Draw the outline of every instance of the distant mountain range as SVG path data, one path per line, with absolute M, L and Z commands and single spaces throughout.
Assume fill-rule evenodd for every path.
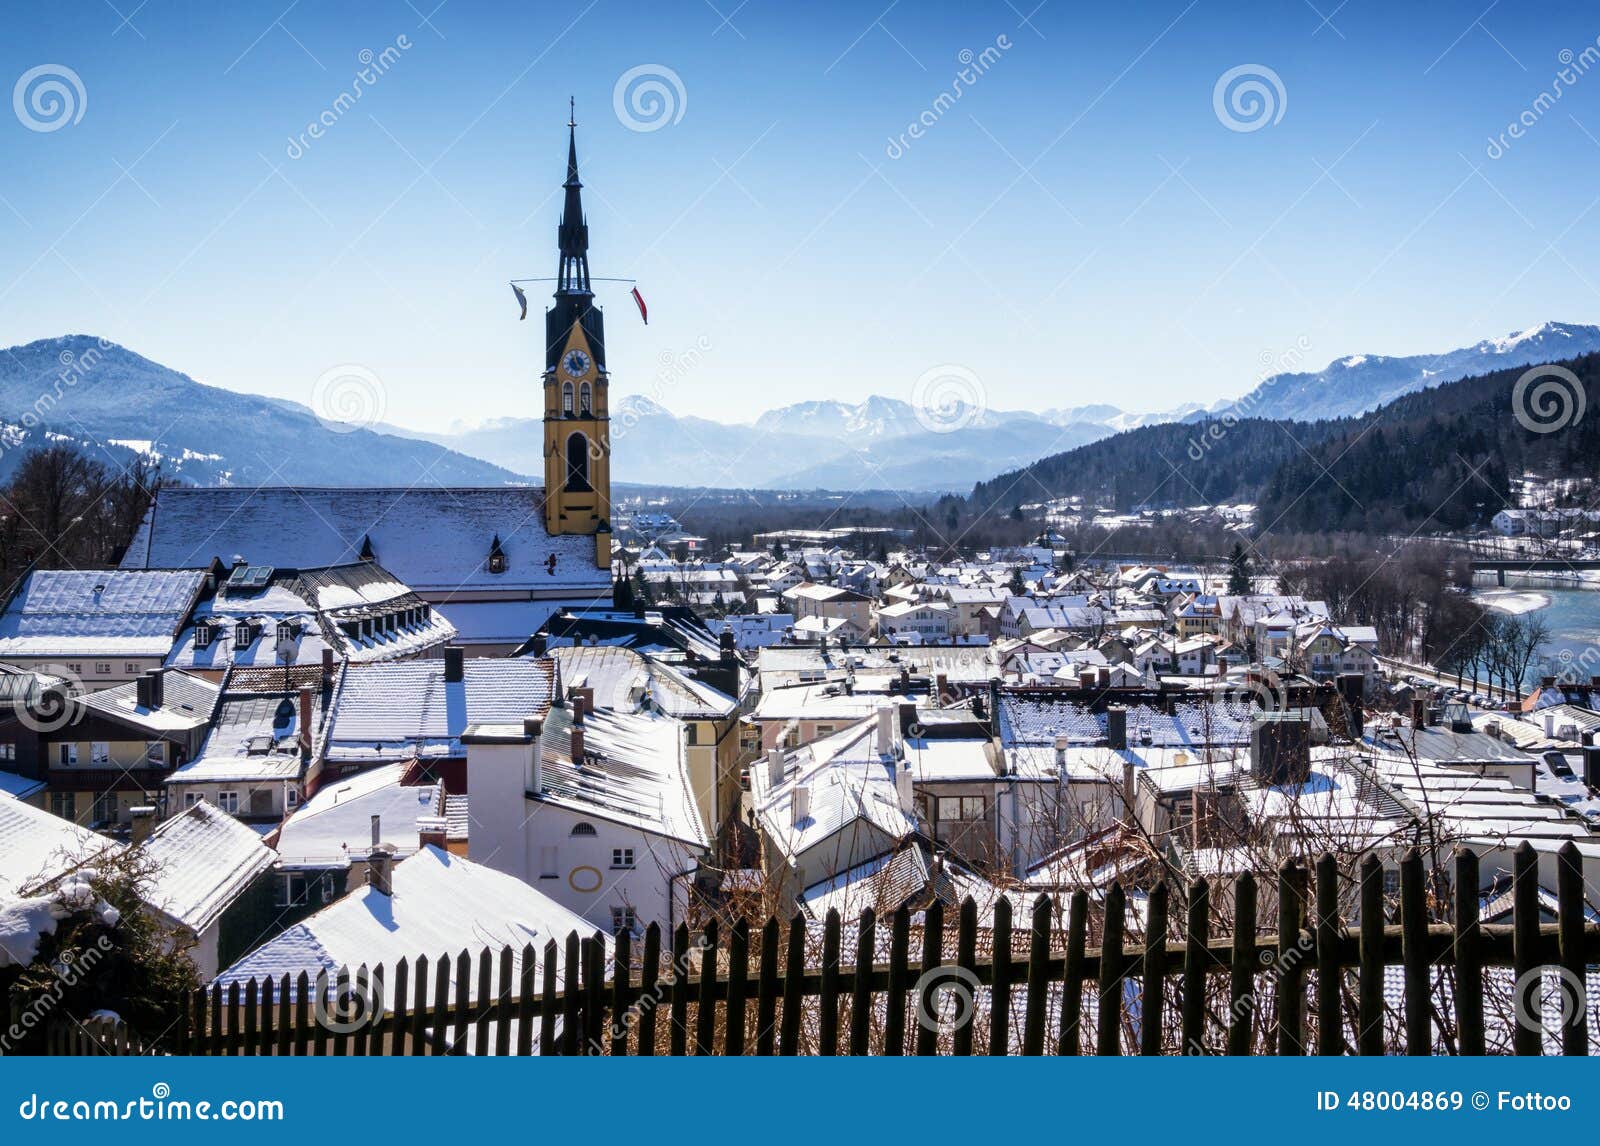
M 923 423 L 910 401 L 875 395 L 858 402 L 806 401 L 770 410 L 751 423 L 729 423 L 675 414 L 646 397 L 622 397 L 613 403 L 614 476 L 617 481 L 669 486 L 780 489 L 886 489 L 965 492 L 993 476 L 1138 427 L 1201 420 L 1231 411 L 1240 416 L 1308 421 L 1360 415 L 1405 394 L 1473 375 L 1600 351 L 1600 327 L 1549 322 L 1519 333 L 1435 355 L 1346 357 L 1315 373 L 1281 373 L 1262 382 L 1242 398 L 1137 414 L 1106 403 L 1031 411 L 969 410 L 948 433 Z M 340 432 L 297 402 L 239 393 L 204 384 L 125 349 L 84 335 L 33 342 L 0 353 L 0 477 L 13 467 L 27 444 L 68 439 L 113 459 L 159 456 L 165 472 L 199 484 L 295 483 L 332 485 L 487 484 L 538 482 L 542 473 L 542 435 L 537 418 L 499 418 L 468 429 L 429 434 L 386 425 Z

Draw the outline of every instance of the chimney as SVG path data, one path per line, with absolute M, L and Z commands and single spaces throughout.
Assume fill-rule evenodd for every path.
M 1054 741 L 1055 763 L 1058 770 L 1058 778 L 1063 777 L 1066 764 L 1066 754 L 1070 744 L 1069 738 L 1064 735 L 1057 735 Z
M 585 752 L 584 737 L 584 731 L 581 723 L 575 722 L 571 728 L 570 753 L 572 762 L 576 767 L 582 764 Z
M 941 672 L 935 675 L 935 687 L 936 695 L 940 704 L 948 703 L 949 696 L 948 679 L 947 674 Z
M 1127 709 L 1119 705 L 1112 705 L 1107 710 L 1107 745 L 1114 750 L 1122 750 L 1127 748 Z
M 543 720 L 533 717 L 525 717 L 523 721 L 523 733 L 531 738 L 531 748 L 529 768 L 528 791 L 534 794 L 542 794 L 543 768 L 543 757 L 542 742 Z
M 461 683 L 464 679 L 464 652 L 462 648 L 457 646 L 447 646 L 444 651 L 444 660 L 445 664 L 444 677 L 446 683 Z
M 775 747 L 768 750 L 767 755 L 767 772 L 769 788 L 775 788 L 783 782 L 785 771 L 784 751 L 780 748 Z
M 130 814 L 132 822 L 131 843 L 136 847 L 142 844 L 149 839 L 155 826 L 157 809 L 147 804 L 130 808 Z
M 432 846 L 442 851 L 447 851 L 447 820 L 442 817 L 420 817 L 417 822 L 420 846 Z
M 1267 785 L 1299 784 L 1306 780 L 1310 771 L 1310 723 L 1302 713 L 1269 713 L 1257 716 L 1251 727 L 1250 761 L 1252 775 Z
M 1079 686 L 1081 689 L 1088 690 L 1093 688 L 1095 680 L 1095 672 L 1091 669 L 1082 669 L 1079 673 Z
M 152 702 L 151 675 L 147 673 L 140 676 L 135 680 L 136 696 L 136 707 L 145 710 L 151 710 L 154 706 Z
M 791 822 L 793 827 L 798 827 L 810 817 L 810 793 L 808 785 L 801 784 L 794 789 L 791 799 Z
M 1217 655 L 1218 675 L 1224 677 L 1228 674 L 1230 662 L 1228 655 Z
M 367 882 L 379 894 L 386 896 L 393 896 L 393 873 L 395 849 L 392 845 L 378 844 L 373 846 L 368 856 Z M 375 825 L 377 820 L 375 815 L 374 819 Z
M 1551 676 L 1541 676 L 1541 688 L 1554 688 L 1557 678 L 1551 674 Z
M 1102 690 L 1108 689 L 1111 683 L 1110 668 L 1105 666 L 1098 667 L 1098 687 Z
M 1591 791 L 1600 790 L 1600 745 L 1591 744 L 1582 748 L 1583 758 L 1584 781 Z
M 548 646 L 548 639 L 544 633 L 537 633 L 532 639 L 532 651 L 535 656 L 542 657 L 546 655 Z
M 1338 677 L 1337 686 L 1343 704 L 1348 734 L 1352 740 L 1360 739 L 1364 730 L 1364 676 L 1359 673 L 1345 673 Z
M 896 708 L 887 705 L 877 709 L 877 738 L 876 751 L 881 756 L 894 756 L 895 742 L 894 732 L 895 728 Z
M 902 761 L 896 769 L 895 776 L 895 784 L 898 800 L 902 811 L 909 816 L 914 816 L 915 804 L 914 783 L 908 762 Z
M 312 751 L 312 730 L 313 726 L 312 703 L 312 690 L 310 686 L 302 686 L 298 692 L 298 735 L 300 755 L 303 760 L 309 759 Z
M 333 649 L 328 646 L 324 646 L 321 653 L 321 668 L 322 678 L 325 683 L 330 683 L 334 673 L 334 656 Z
M 911 686 L 910 671 L 909 666 L 902 665 L 900 670 L 899 683 L 899 691 L 909 693 Z
M 1411 703 L 1411 720 L 1413 730 L 1421 729 L 1426 723 L 1426 710 L 1427 702 L 1425 697 L 1418 695 L 1413 695 Z
M 586 699 L 581 689 L 573 689 L 571 699 L 571 718 L 573 726 L 578 727 L 583 725 L 586 706 Z
M 736 643 L 734 635 L 730 628 L 725 628 L 719 636 L 719 659 L 723 665 L 731 665 L 737 660 L 736 649 Z
M 151 670 L 149 675 L 150 681 L 150 703 L 148 707 L 152 709 L 160 709 L 164 702 L 164 673 L 161 669 Z

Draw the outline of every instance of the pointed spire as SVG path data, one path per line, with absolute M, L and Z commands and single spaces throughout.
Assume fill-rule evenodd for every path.
M 569 96 L 569 150 L 563 214 L 558 229 L 558 242 L 560 254 L 557 294 L 591 293 L 587 255 L 588 242 L 587 227 L 581 203 L 581 183 L 578 171 L 575 137 L 575 99 Z

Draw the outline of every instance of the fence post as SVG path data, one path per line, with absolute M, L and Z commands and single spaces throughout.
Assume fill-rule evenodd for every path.
M 976 903 L 970 895 L 961 902 L 958 918 L 957 951 L 957 966 L 975 977 L 976 949 Z M 968 1058 L 972 1055 L 976 1005 L 976 991 L 963 1007 L 958 988 L 957 1016 L 953 1031 L 952 1054 Z
M 1077 1055 L 1081 1053 L 1081 1020 L 1083 969 L 1087 922 L 1087 893 L 1080 889 L 1072 894 L 1069 907 L 1067 947 L 1063 967 L 1063 989 L 1057 1051 L 1058 1055 Z
M 533 1047 L 533 1006 L 536 989 L 537 962 L 535 949 L 531 943 L 525 943 L 521 955 L 517 1028 L 516 1055 L 523 1057 L 531 1056 Z
M 1464 1056 L 1482 1056 L 1485 1050 L 1484 1009 L 1479 898 L 1479 862 L 1476 853 L 1467 847 L 1458 847 L 1455 854 L 1455 886 L 1453 959 L 1455 971 L 1457 1036 L 1457 1052 Z
M 928 1003 L 930 974 L 942 964 L 943 942 L 943 918 L 944 908 L 942 902 L 936 900 L 924 911 L 924 927 L 922 956 L 918 979 L 914 985 L 916 1025 L 915 1052 L 916 1056 L 929 1056 L 937 1054 L 937 1026 L 931 1022 Z
M 585 972 L 585 1036 L 583 1054 L 598 1055 L 602 1052 L 605 1029 L 606 997 L 605 964 L 605 937 L 597 931 L 590 938 Z
M 779 1055 L 794 1056 L 798 1050 L 803 994 L 803 979 L 805 968 L 805 924 L 801 915 L 797 912 L 789 921 L 787 950 L 783 976 L 783 992 L 781 1025 L 779 1035 Z
M 1343 1055 L 1344 1046 L 1341 982 L 1344 970 L 1341 965 L 1338 896 L 1338 872 L 1334 855 L 1324 854 L 1318 861 L 1316 871 L 1316 895 L 1317 911 L 1316 928 L 1317 974 L 1317 1054 L 1327 1056 Z
M 680 923 L 673 933 L 669 1035 L 669 1054 L 674 1057 L 684 1057 L 687 1053 L 687 1040 L 688 1032 L 687 1009 L 689 989 L 689 937 L 687 925 Z
M 870 1054 L 870 1024 L 873 1005 L 872 975 L 875 962 L 876 942 L 875 930 L 876 912 L 869 905 L 859 917 L 852 997 L 850 1029 L 850 1055 L 865 1056 Z
M 1125 894 L 1119 881 L 1114 881 L 1107 894 L 1104 906 L 1104 925 L 1097 986 L 1096 1053 L 1102 1056 L 1115 1056 L 1120 1054 L 1123 983 L 1123 947 L 1125 916 Z
M 1513 896 L 1514 960 L 1515 987 L 1514 1010 L 1520 1009 L 1527 994 L 1524 984 L 1529 982 L 1529 977 L 1541 974 L 1541 958 L 1539 950 L 1539 929 L 1540 923 L 1537 874 L 1537 858 L 1530 843 L 1525 840 L 1514 852 Z M 1515 1021 L 1512 1028 L 1514 1054 L 1521 1056 L 1542 1054 L 1542 1023 L 1538 1023 L 1539 1014 L 1529 1016 L 1530 1022 Z M 1535 987 L 1533 997 L 1538 1000 L 1540 991 Z
M 1012 910 L 1009 898 L 1003 895 L 994 904 L 991 955 L 992 976 L 991 989 L 991 1009 L 988 1052 L 992 1056 L 1010 1053 L 1010 1021 L 1011 985 L 1013 971 L 1012 946 Z
M 1367 854 L 1361 863 L 1359 940 L 1359 964 L 1357 1043 L 1358 1054 L 1365 1056 L 1382 1055 L 1384 1050 L 1383 995 L 1384 964 L 1382 948 L 1385 919 L 1381 863 L 1375 855 Z
M 1304 868 L 1293 858 L 1280 867 L 1278 882 L 1278 943 L 1276 957 L 1277 1053 L 1282 1056 L 1305 1055 L 1304 976 L 1304 951 L 1301 944 L 1303 907 L 1305 892 Z
M 1562 1014 L 1566 1019 L 1562 1028 L 1563 1055 L 1586 1056 L 1588 1029 L 1587 1017 L 1586 966 L 1583 950 L 1585 903 L 1581 854 L 1570 839 L 1558 852 L 1558 934 L 1561 965 L 1567 973 L 1568 981 L 1579 985 L 1574 1001 L 1574 1013 L 1568 1017 L 1565 1010 L 1567 995 L 1563 992 Z
M 641 968 L 641 1001 L 637 1024 L 636 1053 L 641 1056 L 655 1056 L 656 1015 L 659 1008 L 661 996 L 660 973 L 661 932 L 659 923 L 653 921 L 646 929 L 643 960 Z
M 1048 1001 L 1048 972 L 1050 928 L 1053 905 L 1049 895 L 1040 895 L 1035 902 L 1031 919 L 1026 1009 L 1023 1044 L 1023 1054 L 1027 1056 L 1039 1056 L 1043 1054 Z
M 631 933 L 625 926 L 618 933 L 615 939 L 612 979 L 613 988 L 610 1021 L 609 1053 L 613 1057 L 625 1057 L 627 1053 L 628 1014 L 631 1003 Z
M 1235 884 L 1235 921 L 1231 955 L 1230 998 L 1229 1022 L 1227 1032 L 1227 1055 L 1244 1056 L 1250 1052 L 1255 1007 L 1254 982 L 1257 965 L 1256 942 L 1256 884 L 1253 875 L 1247 871 L 1238 877 Z
M 1208 967 L 1212 958 L 1208 948 L 1209 932 L 1209 881 L 1201 876 L 1190 885 L 1183 972 L 1181 1032 L 1182 1053 L 1200 1055 L 1204 1053 L 1205 998 Z
M 410 987 L 409 972 L 410 962 L 405 958 L 401 958 L 395 965 L 394 974 L 392 1015 L 386 1024 L 392 1032 L 390 1044 L 386 1053 L 395 1056 L 403 1056 L 407 1054 L 406 1040 L 409 1033 L 403 1017 L 407 1007 L 407 994 Z
M 1167 971 L 1167 943 L 1169 888 L 1166 880 L 1160 880 L 1148 896 L 1142 965 L 1143 980 L 1140 1013 L 1140 1035 L 1138 1053 L 1147 1057 L 1161 1054 L 1165 996 L 1165 979 Z
M 905 1013 L 909 973 L 909 908 L 903 904 L 896 909 L 891 922 L 891 940 L 885 1012 L 885 1029 L 884 1054 L 890 1056 L 904 1055 L 906 1030 Z
M 830 908 L 825 918 L 822 960 L 820 971 L 819 1004 L 819 1041 L 818 1054 L 822 1056 L 836 1056 L 838 1043 L 839 969 L 841 954 L 841 918 L 836 908 Z
M 698 1056 L 706 1056 L 715 1054 L 715 1033 L 718 956 L 718 921 L 713 917 L 704 926 L 700 948 L 702 959 L 693 1053 Z
M 778 973 L 778 950 L 780 938 L 780 925 L 775 916 L 771 916 L 763 926 L 758 978 L 757 1001 L 757 1056 L 770 1056 L 774 1052 L 780 985 Z
M 1403 964 L 1407 1055 L 1427 1056 L 1432 1051 L 1431 970 L 1427 945 L 1428 925 L 1423 863 L 1420 851 L 1413 846 L 1402 860 L 1401 873 L 1402 960 Z
M 543 951 L 544 959 L 542 973 L 542 1003 L 540 1013 L 540 1056 L 550 1056 L 559 1053 L 556 1031 L 556 1001 L 558 977 L 558 946 L 552 938 L 546 944 Z
M 561 1054 L 566 1057 L 579 1054 L 582 1028 L 580 975 L 582 968 L 582 941 L 575 931 L 566 936 L 562 973 L 564 1002 L 561 1037 Z
M 512 1026 L 511 1005 L 513 994 L 513 971 L 514 953 L 509 944 L 504 944 L 500 953 L 497 985 L 494 1053 L 501 1058 L 510 1054 L 510 1038 Z
M 415 962 L 415 980 L 410 1020 L 411 1026 L 409 1051 L 412 1056 L 420 1056 L 427 1053 L 428 973 L 430 962 L 425 955 L 420 955 Z

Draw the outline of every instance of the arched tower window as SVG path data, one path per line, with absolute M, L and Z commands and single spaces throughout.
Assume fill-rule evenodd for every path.
M 567 460 L 567 474 L 565 487 L 568 491 L 579 492 L 587 492 L 591 490 L 589 478 L 589 449 L 587 436 L 580 432 L 575 432 L 568 437 L 566 450 Z
M 571 416 L 574 412 L 574 392 L 572 382 L 567 382 L 563 384 L 562 393 L 562 410 L 564 415 Z
M 580 399 L 579 409 L 584 416 L 591 416 L 593 411 L 591 386 L 587 381 L 581 384 L 579 393 Z

